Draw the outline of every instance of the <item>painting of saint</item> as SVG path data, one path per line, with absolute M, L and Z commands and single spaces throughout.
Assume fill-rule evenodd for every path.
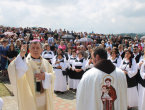
M 115 110 L 114 107 L 114 102 L 117 98 L 116 91 L 112 85 L 111 84 L 111 79 L 110 78 L 106 78 L 105 81 L 106 85 L 103 85 L 101 89 L 102 93 L 101 100 L 102 98 L 103 106 L 103 110 Z

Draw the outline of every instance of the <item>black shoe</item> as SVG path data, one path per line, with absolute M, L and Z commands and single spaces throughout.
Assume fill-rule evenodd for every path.
M 55 91 L 55 93 L 60 93 L 60 91 Z
M 64 94 L 64 92 L 61 92 L 61 94 Z
M 73 88 L 69 88 L 69 90 L 73 90 Z
M 133 107 L 129 108 L 127 109 L 129 110 L 133 109 L 131 108 Z

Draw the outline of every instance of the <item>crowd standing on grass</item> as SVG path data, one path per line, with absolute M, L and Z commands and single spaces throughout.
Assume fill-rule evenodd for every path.
M 43 48 L 42 57 L 46 59 L 52 65 L 55 72 L 56 78 L 54 86 L 54 90 L 56 93 L 60 93 L 64 94 L 67 89 L 67 83 L 69 88 L 69 89 L 75 92 L 77 91 L 78 84 L 79 84 L 82 77 L 85 72 L 94 67 L 91 54 L 93 48 L 97 47 L 101 47 L 106 49 L 108 58 L 115 66 L 123 70 L 126 75 L 127 83 L 128 84 L 127 93 L 128 108 L 130 109 L 135 106 L 137 106 L 142 110 L 143 104 L 144 103 L 143 98 L 145 83 L 144 84 L 145 74 L 144 70 L 145 68 L 145 55 L 144 49 L 145 39 L 139 39 L 137 35 L 134 39 L 124 39 L 123 36 L 119 35 L 107 34 L 109 35 L 100 34 L 93 32 L 88 33 L 86 32 L 81 32 L 69 31 L 65 29 L 61 29 L 51 30 L 51 28 L 47 29 L 48 28 L 34 27 L 32 28 L 28 27 L 24 28 L 20 27 L 16 28 L 17 27 L 6 27 L 0 26 L 0 47 L 1 63 L 2 77 L 8 77 L 7 69 L 9 64 L 15 59 L 20 52 L 21 46 L 24 42 L 28 45 L 26 56 L 29 54 L 29 45 L 32 40 L 37 40 L 42 43 Z M 82 38 L 91 38 L 94 42 L 78 42 Z M 65 35 L 71 35 L 75 37 L 75 39 L 62 39 L 60 38 Z

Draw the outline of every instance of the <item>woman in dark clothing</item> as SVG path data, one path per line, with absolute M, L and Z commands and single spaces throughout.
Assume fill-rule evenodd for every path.
M 17 52 L 17 56 L 20 52 L 21 44 L 20 40 L 16 40 L 15 51 Z
M 55 30 L 54 35 L 54 39 L 58 40 L 56 39 L 58 39 L 58 35 L 57 30 Z
M 56 48 L 54 44 L 54 42 L 53 41 L 50 49 L 52 50 L 50 51 L 54 51 L 53 52 L 56 56 Z
M 16 52 L 13 44 L 10 44 L 9 49 L 7 53 L 8 64 L 10 64 L 17 56 L 17 50 Z
M 6 75 L 7 77 L 7 65 L 6 67 L 7 63 L 7 58 L 6 54 L 7 56 L 7 52 L 9 48 L 10 47 L 6 44 L 8 44 L 8 41 L 5 39 L 4 38 L 2 42 L 3 44 L 0 49 L 1 59 L 1 67 L 2 73 L 3 75 L 1 76 L 5 76 Z

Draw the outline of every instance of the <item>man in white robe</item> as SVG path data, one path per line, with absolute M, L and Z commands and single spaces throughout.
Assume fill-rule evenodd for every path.
M 38 40 L 32 40 L 29 46 L 30 53 L 25 59 L 25 55 L 27 50 L 27 45 L 22 45 L 20 54 L 17 57 L 13 62 L 9 65 L 8 70 L 10 81 L 13 88 L 13 91 L 18 103 L 18 110 L 54 110 L 53 97 L 53 89 L 55 77 L 55 75 L 52 67 L 47 60 L 43 59 L 40 55 L 41 54 L 43 50 L 41 44 Z
M 124 72 L 118 68 L 114 66 L 110 60 L 107 60 L 107 54 L 106 50 L 101 47 L 98 47 L 94 49 L 92 53 L 92 58 L 94 66 L 94 67 L 86 72 L 83 76 L 77 88 L 77 92 L 76 99 L 77 103 L 76 106 L 76 110 L 127 110 L 127 86 L 126 77 Z

